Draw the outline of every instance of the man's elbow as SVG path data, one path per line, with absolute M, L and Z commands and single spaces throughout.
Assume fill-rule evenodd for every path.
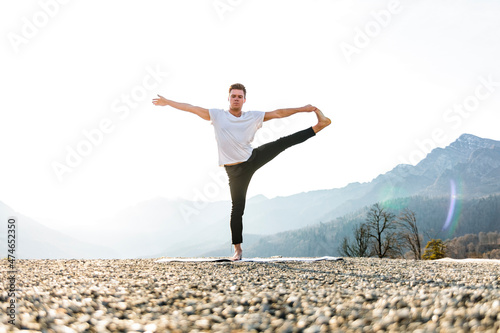
M 274 110 L 276 111 L 266 112 L 264 117 L 264 121 L 268 121 L 269 120 L 281 118 L 282 116 L 281 112 L 278 110 Z
M 273 116 L 272 119 L 276 119 L 283 118 L 284 116 L 283 110 L 279 109 L 273 112 Z

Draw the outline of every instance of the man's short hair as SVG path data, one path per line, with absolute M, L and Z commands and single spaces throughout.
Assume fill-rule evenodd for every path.
M 236 84 L 232 84 L 229 89 L 229 92 L 230 94 L 232 89 L 243 90 L 244 94 L 244 98 L 246 98 L 246 89 L 244 85 L 239 83 L 234 83 Z

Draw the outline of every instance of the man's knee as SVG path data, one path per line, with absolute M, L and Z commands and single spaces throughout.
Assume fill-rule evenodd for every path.
M 231 216 L 243 216 L 245 207 L 245 206 L 244 202 L 243 204 L 233 204 L 231 212 Z

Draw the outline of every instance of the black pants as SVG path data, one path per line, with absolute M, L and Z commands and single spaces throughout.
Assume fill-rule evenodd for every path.
M 242 217 L 245 209 L 246 195 L 249 183 L 254 173 L 260 168 L 286 149 L 292 146 L 303 142 L 316 135 L 311 126 L 310 128 L 303 130 L 269 143 L 263 145 L 253 150 L 252 154 L 248 160 L 242 163 L 231 166 L 225 166 L 229 179 L 229 183 L 232 202 L 231 218 L 230 223 L 233 244 L 239 244 L 243 242 L 242 235 L 243 226 L 242 223 Z

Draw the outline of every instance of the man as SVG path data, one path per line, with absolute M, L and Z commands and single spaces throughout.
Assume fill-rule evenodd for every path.
M 175 102 L 158 95 L 159 98 L 153 99 L 153 104 L 159 106 L 167 105 L 177 109 L 193 113 L 206 120 L 212 122 L 218 146 L 219 158 L 219 165 L 224 166 L 229 178 L 229 183 L 232 202 L 231 218 L 230 222 L 232 238 L 232 243 L 235 248 L 235 253 L 231 260 L 242 260 L 242 218 L 244 211 L 247 191 L 249 183 L 255 171 L 264 165 L 286 149 L 292 146 L 303 142 L 313 136 L 331 123 L 330 119 L 324 116 L 322 112 L 314 106 L 308 105 L 303 107 L 280 109 L 271 112 L 251 111 L 242 112 L 242 108 L 246 100 L 246 88 L 241 84 L 237 83 L 230 86 L 229 91 L 229 110 L 215 109 L 207 109 L 184 103 Z M 274 119 L 287 117 L 299 112 L 315 112 L 319 123 L 306 129 L 253 149 L 251 143 L 257 130 L 262 127 L 263 122 Z

